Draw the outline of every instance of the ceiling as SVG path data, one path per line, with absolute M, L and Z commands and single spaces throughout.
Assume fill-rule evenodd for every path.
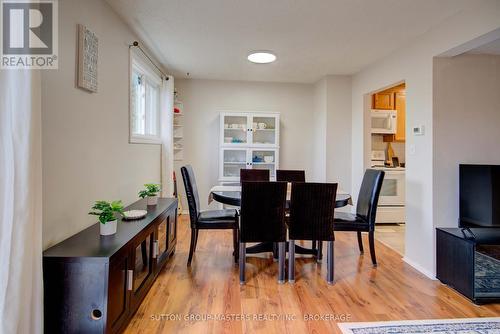
M 467 53 L 474 54 L 485 54 L 496 55 L 500 55 L 500 39 L 498 39 L 484 45 L 478 47 L 467 52 Z
M 312 83 L 328 74 L 346 75 L 355 73 L 375 61 L 408 44 L 440 22 L 462 10 L 477 5 L 477 0 L 277 0 L 140 0 L 106 0 L 148 46 L 170 73 L 178 77 L 186 77 L 188 72 L 192 78 Z M 279 57 L 275 63 L 263 65 L 249 63 L 246 58 L 251 50 L 271 50 Z

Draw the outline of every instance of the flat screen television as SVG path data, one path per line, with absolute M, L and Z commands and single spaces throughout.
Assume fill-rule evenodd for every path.
M 459 223 L 460 227 L 500 227 L 500 165 L 479 165 L 461 164 L 459 167 Z

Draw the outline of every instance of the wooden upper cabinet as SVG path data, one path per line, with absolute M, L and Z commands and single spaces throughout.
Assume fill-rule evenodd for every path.
M 394 110 L 395 105 L 394 100 L 394 92 L 380 92 L 373 95 L 373 101 L 372 103 L 373 109 L 392 110 Z
M 406 96 L 404 92 L 397 92 L 394 94 L 395 98 L 395 105 L 397 112 L 397 130 L 395 136 L 395 141 L 405 141 L 406 137 L 405 125 L 406 123 Z

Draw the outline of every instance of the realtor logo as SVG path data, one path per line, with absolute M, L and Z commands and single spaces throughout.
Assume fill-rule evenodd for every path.
M 58 41 L 57 0 L 1 0 L 1 11 L 0 16 L 2 20 L 1 29 L 1 57 L 0 68 L 5 69 L 56 69 L 58 65 L 57 57 L 58 45 Z

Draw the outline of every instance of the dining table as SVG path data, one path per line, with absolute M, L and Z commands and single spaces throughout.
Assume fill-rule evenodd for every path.
M 208 205 L 214 201 L 226 205 L 237 207 L 241 207 L 241 185 L 216 185 L 211 188 L 208 198 Z M 272 252 L 276 256 L 276 243 L 263 242 L 245 248 L 247 253 L 252 254 L 266 252 Z M 336 193 L 335 208 L 340 208 L 348 205 L 352 205 L 352 200 L 351 195 L 340 189 Z M 295 252 L 298 254 L 318 255 L 318 260 L 321 260 L 321 250 L 316 249 L 316 242 L 312 241 L 312 248 L 308 248 L 295 244 Z M 289 183 L 287 189 L 286 202 L 286 206 L 289 207 L 292 187 L 291 183 Z

